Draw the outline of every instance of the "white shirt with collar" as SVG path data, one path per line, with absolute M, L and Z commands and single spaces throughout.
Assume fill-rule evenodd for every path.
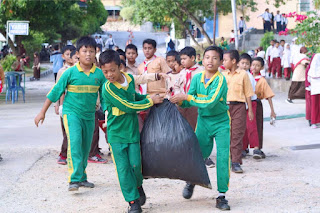
M 250 72 L 250 70 L 248 70 L 246 71 L 249 77 L 250 81 L 252 85 L 253 91 L 255 93 L 255 89 L 256 83 L 255 78 L 253 76 Z M 257 99 L 257 95 L 255 94 L 252 96 L 251 95 L 251 100 L 256 100 Z
M 268 57 L 271 56 L 271 52 L 274 46 L 271 46 L 271 45 L 267 48 L 265 56 L 266 61 L 267 59 L 268 61 Z
M 275 17 L 276 22 L 281 22 L 282 20 L 282 15 L 281 14 L 277 14 Z
M 266 21 L 271 21 L 272 15 L 270 13 L 266 12 L 265 12 L 259 16 L 257 17 L 261 17 Z
M 271 52 L 270 62 L 271 60 L 272 62 L 274 58 L 281 58 L 281 50 L 278 46 L 278 48 L 274 47 Z
M 239 23 L 239 28 L 243 28 L 246 29 L 246 24 L 244 20 L 240 20 Z

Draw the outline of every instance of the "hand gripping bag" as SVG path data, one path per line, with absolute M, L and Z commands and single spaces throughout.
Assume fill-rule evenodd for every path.
M 168 100 L 164 100 L 163 104 L 156 105 L 152 107 L 144 125 L 141 135 L 142 168 L 144 178 L 162 178 L 179 179 L 211 189 L 211 185 L 210 181 L 197 138 L 192 128 L 184 117 L 180 113 L 175 105 Z

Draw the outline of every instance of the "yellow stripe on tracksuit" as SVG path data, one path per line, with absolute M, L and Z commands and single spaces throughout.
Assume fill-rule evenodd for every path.
M 67 88 L 68 92 L 81 93 L 97 93 L 100 87 L 101 86 L 85 85 L 68 85 Z
M 114 98 L 117 100 L 123 105 L 129 108 L 136 109 L 144 109 L 148 107 L 151 107 L 152 105 L 152 103 L 151 102 L 144 104 L 136 104 L 130 103 L 125 100 L 122 99 L 113 92 L 110 88 L 110 82 L 108 82 L 105 84 L 105 88 L 108 93 Z
M 71 182 L 71 175 L 73 172 L 74 171 L 73 164 L 71 156 L 71 150 L 70 139 L 70 135 L 68 123 L 67 116 L 65 113 L 63 116 L 63 118 L 65 130 L 67 137 L 68 143 L 67 156 L 68 162 L 67 160 L 68 164 L 68 174 L 69 172 L 68 182 Z

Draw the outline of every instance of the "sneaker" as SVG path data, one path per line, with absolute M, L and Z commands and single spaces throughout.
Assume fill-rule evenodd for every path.
M 311 127 L 313 129 L 317 129 L 317 125 L 316 124 L 312 124 Z
M 104 164 L 108 162 L 108 161 L 107 159 L 103 159 L 99 154 L 96 155 L 92 157 L 89 157 L 88 160 L 89 163 L 95 163 Z
M 183 190 L 183 197 L 186 199 L 190 199 L 192 197 L 195 185 L 187 182 L 187 183 Z
M 248 147 L 247 149 L 243 150 L 241 156 L 243 158 L 245 158 L 249 152 L 249 151 Z
M 140 196 L 138 200 L 139 200 L 140 205 L 143 206 L 145 204 L 146 200 L 146 196 L 142 186 L 140 187 L 138 187 L 138 191 Z
M 79 182 L 79 186 L 81 187 L 90 188 L 94 188 L 94 184 L 89 182 L 86 180 L 85 181 Z
M 292 104 L 294 102 L 290 99 L 286 99 L 286 102 Z
M 260 149 L 257 149 L 253 150 L 253 158 L 256 159 L 262 159 L 263 158 L 262 151 Z
M 229 207 L 228 202 L 225 198 L 225 196 L 218 196 L 220 197 L 216 198 L 216 208 L 220 209 L 221 210 L 230 210 L 230 205 Z
M 69 185 L 68 191 L 78 191 L 78 190 L 80 186 L 78 182 L 70 182 Z
M 261 151 L 262 159 L 265 159 L 266 157 L 265 153 L 261 150 L 259 151 Z
M 205 161 L 205 165 L 209 168 L 214 168 L 215 166 L 215 164 L 210 157 L 208 158 L 206 158 Z
M 67 165 L 67 158 L 60 155 L 59 156 L 59 157 L 57 161 L 57 163 L 63 165 Z
M 232 171 L 236 173 L 243 173 L 243 171 L 240 165 L 240 163 L 232 163 Z
M 141 206 L 138 200 L 134 200 L 134 201 L 129 202 L 128 213 L 141 213 L 142 211 Z

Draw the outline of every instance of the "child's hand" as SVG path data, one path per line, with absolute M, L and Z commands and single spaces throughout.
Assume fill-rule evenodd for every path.
M 58 116 L 59 114 L 59 104 L 56 103 L 54 107 L 55 108 L 55 112 Z
M 187 94 L 177 94 L 173 96 L 170 98 L 170 101 L 173 103 L 178 103 L 184 100 L 187 100 L 188 96 Z
M 158 73 L 158 75 L 159 75 L 161 79 L 168 79 L 169 78 L 170 80 L 170 76 L 164 73 Z
M 154 94 L 156 95 L 153 95 L 150 97 L 152 100 L 154 104 L 158 104 L 163 102 L 164 98 L 158 94 Z
M 254 119 L 254 115 L 251 109 L 250 111 L 249 109 L 248 114 L 249 120 L 251 121 Z
M 39 121 L 40 123 L 40 120 L 42 125 L 45 119 L 45 114 L 41 112 L 35 117 L 34 121 L 36 126 L 38 127 Z
M 270 117 L 276 118 L 276 115 L 274 111 L 272 111 Z

